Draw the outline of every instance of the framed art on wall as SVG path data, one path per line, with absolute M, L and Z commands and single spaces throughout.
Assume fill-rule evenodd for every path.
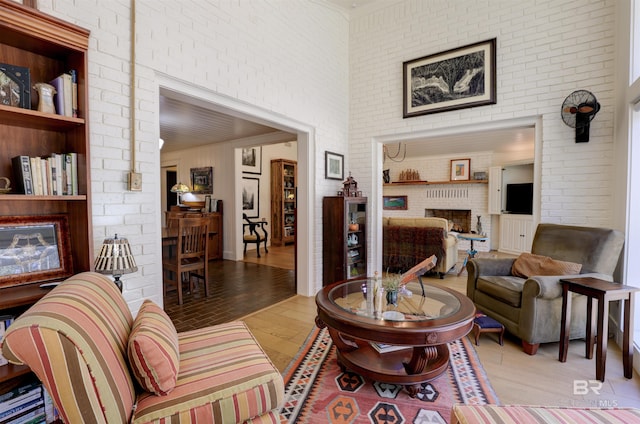
M 242 173 L 261 174 L 262 166 L 262 150 L 261 146 L 256 147 L 242 148 Z
M 412 117 L 427 114 L 496 103 L 496 38 L 408 61 L 403 63 L 403 118 Z
M 470 159 L 457 159 L 451 160 L 450 181 L 463 181 L 470 180 Z
M 408 196 L 383 196 L 383 210 L 408 210 Z
M 344 176 L 344 156 L 333 152 L 325 151 L 325 179 L 343 180 Z
M 0 217 L 0 286 L 24 284 L 55 279 L 67 278 L 73 274 L 68 225 L 68 221 L 66 215 L 50 215 L 48 216 L 6 216 Z
M 258 218 L 259 214 L 259 178 L 243 177 L 242 182 L 242 208 L 244 213 L 250 218 Z
M 200 194 L 213 194 L 213 167 L 201 167 L 197 168 L 190 168 L 191 176 L 191 182 L 192 188 L 191 193 Z

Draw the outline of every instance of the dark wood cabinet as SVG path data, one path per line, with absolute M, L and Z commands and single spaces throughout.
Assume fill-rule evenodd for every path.
M 15 106 L 6 95 L 0 105 L 0 176 L 10 177 L 14 189 L 18 184 L 14 177 L 12 158 L 18 156 L 47 157 L 54 153 L 77 153 L 77 191 L 70 195 L 28 195 L 13 191 L 0 196 L 0 216 L 33 216 L 66 215 L 69 225 L 69 248 L 73 274 L 93 269 L 93 243 L 92 228 L 88 118 L 88 76 L 87 53 L 89 41 L 89 31 L 15 2 L 0 0 L 0 62 L 23 68 L 28 68 L 30 79 L 27 89 L 40 82 L 49 82 L 63 73 L 75 70 L 77 89 L 77 117 L 37 111 L 38 96 L 35 90 L 31 89 L 31 103 Z M 19 284 L 18 280 L 5 279 L 0 290 L 0 315 L 18 315 L 49 291 L 40 287 L 41 281 Z M 17 384 L 29 371 L 27 367 L 6 365 L 0 367 L 0 394 L 8 385 Z
M 342 280 L 366 277 L 367 267 L 366 233 L 367 213 L 367 197 L 351 197 L 334 196 L 323 198 L 323 286 Z
M 296 161 L 281 159 L 275 159 L 271 161 L 271 213 L 272 217 L 271 228 L 271 245 L 277 246 L 281 246 L 295 241 L 296 199 L 295 200 L 296 193 L 297 165 Z

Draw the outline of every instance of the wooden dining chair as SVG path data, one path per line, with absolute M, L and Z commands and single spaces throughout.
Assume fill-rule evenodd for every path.
M 188 282 L 190 291 L 193 291 L 192 278 L 196 277 L 204 280 L 205 297 L 209 295 L 208 282 L 208 231 L 209 219 L 205 217 L 185 217 L 177 219 L 178 227 L 175 255 L 171 256 L 167 255 L 163 256 L 163 278 L 164 294 L 166 294 L 170 285 L 175 286 L 178 294 L 178 304 L 183 304 L 183 283 Z
M 267 221 L 251 221 L 245 213 L 243 213 L 243 218 L 245 222 L 243 225 L 244 254 L 246 254 L 247 244 L 256 244 L 257 257 L 260 257 L 260 244 L 264 243 L 265 252 L 268 253 L 267 245 L 268 233 L 265 228 Z

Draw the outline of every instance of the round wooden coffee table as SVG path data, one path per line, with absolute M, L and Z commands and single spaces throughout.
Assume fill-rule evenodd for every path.
M 417 280 L 407 284 L 405 288 L 411 295 L 400 293 L 397 307 L 387 304 L 385 299 L 377 308 L 374 296 L 374 279 L 362 279 L 335 283 L 325 287 L 316 296 L 317 311 L 316 324 L 321 328 L 326 326 L 337 349 L 338 362 L 341 368 L 350 370 L 375 381 L 405 385 L 410 395 L 415 396 L 420 388 L 420 383 L 430 381 L 444 372 L 449 364 L 449 354 L 448 343 L 465 336 L 472 329 L 476 306 L 464 295 L 446 287 L 435 284 L 425 285 L 425 297 Z

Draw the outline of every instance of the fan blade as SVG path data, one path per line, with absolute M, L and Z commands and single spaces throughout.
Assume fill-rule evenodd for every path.
M 588 114 L 594 111 L 595 109 L 593 106 L 589 105 L 581 105 L 577 110 L 578 112 Z
M 578 109 L 577 107 L 573 106 L 568 106 L 564 108 L 564 112 L 573 114 L 577 113 Z

